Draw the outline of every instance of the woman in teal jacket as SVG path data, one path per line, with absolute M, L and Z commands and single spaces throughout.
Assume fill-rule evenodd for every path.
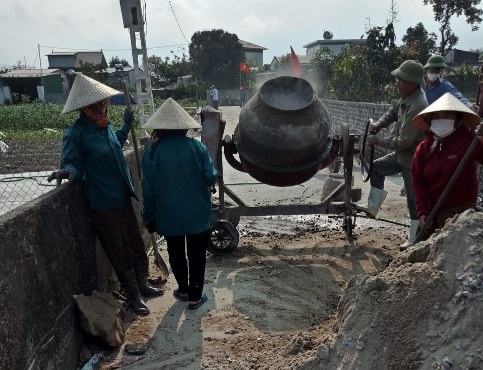
M 170 264 L 178 286 L 174 293 L 175 297 L 184 301 L 189 301 L 188 309 L 196 309 L 208 299 L 203 293 L 206 258 L 206 252 L 210 237 L 211 205 L 210 187 L 215 183 L 218 175 L 205 145 L 195 139 L 186 137 L 187 130 L 202 128 L 184 109 L 170 97 L 150 118 L 144 127 L 153 129 L 153 142 L 146 150 L 142 158 L 143 179 L 142 183 L 143 199 L 143 209 L 142 214 L 149 231 L 163 235 L 167 243 Z
M 109 123 L 107 99 L 120 92 L 90 78 L 78 73 L 62 113 L 63 114 L 79 109 L 81 115 L 65 133 L 62 154 L 62 169 L 56 170 L 49 176 L 48 181 L 66 179 L 72 182 L 83 181 L 85 196 L 89 209 L 89 214 L 93 227 L 114 270 L 130 299 L 130 306 L 137 314 L 149 314 L 149 309 L 140 296 L 162 295 L 162 290 L 153 287 L 147 282 L 148 270 L 148 260 L 145 247 L 131 201 L 131 197 L 136 198 L 132 181 L 122 150 L 123 146 L 127 139 L 133 119 L 133 114 L 129 111 L 124 112 L 124 125 L 116 132 Z

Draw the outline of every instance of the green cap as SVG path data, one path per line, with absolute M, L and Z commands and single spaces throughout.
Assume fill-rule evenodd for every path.
M 402 63 L 396 70 L 392 71 L 392 75 L 393 75 L 402 80 L 410 82 L 417 84 L 424 85 L 424 77 L 423 79 L 425 73 L 422 64 L 413 60 L 409 60 Z
M 444 61 L 444 59 L 441 55 L 433 54 L 428 60 L 424 68 L 446 68 L 447 66 Z

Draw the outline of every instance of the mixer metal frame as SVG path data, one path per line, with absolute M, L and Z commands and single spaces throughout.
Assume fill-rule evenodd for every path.
M 249 206 L 241 199 L 225 184 L 223 176 L 223 150 L 226 154 L 228 147 L 232 152 L 234 147 L 232 139 L 229 135 L 222 138 L 226 122 L 220 121 L 215 149 L 212 149 L 211 157 L 216 157 L 215 164 L 219 172 L 218 185 L 218 207 L 213 207 L 212 212 L 211 236 L 209 250 L 213 253 L 218 254 L 229 253 L 235 249 L 239 241 L 239 234 L 236 228 L 241 216 L 303 215 L 316 214 L 333 214 L 342 215 L 343 219 L 342 227 L 348 238 L 352 237 L 352 232 L 356 225 L 357 212 L 353 200 L 353 191 L 352 184 L 354 155 L 360 152 L 355 145 L 359 139 L 359 135 L 350 133 L 347 124 L 341 124 L 337 137 L 339 144 L 339 152 L 338 157 L 342 158 L 344 175 L 344 180 L 319 204 L 294 204 L 259 206 Z M 225 201 L 225 195 L 235 202 L 236 206 L 228 206 Z M 334 201 L 343 192 L 343 201 Z

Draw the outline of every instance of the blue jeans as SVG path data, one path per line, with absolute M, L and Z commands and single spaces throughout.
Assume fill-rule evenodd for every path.
M 404 167 L 397 162 L 395 153 L 391 153 L 374 161 L 372 171 L 370 182 L 373 187 L 383 190 L 384 186 L 385 177 L 395 175 L 399 173 L 402 173 L 403 180 L 405 185 L 406 191 L 407 204 L 411 220 L 418 220 L 417 214 L 414 191 L 413 189 L 411 172 L 410 168 Z

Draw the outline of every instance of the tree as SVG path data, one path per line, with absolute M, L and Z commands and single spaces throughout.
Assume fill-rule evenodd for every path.
M 371 101 L 377 102 L 382 101 L 385 97 L 386 85 L 394 79 L 391 73 L 401 62 L 401 55 L 400 50 L 395 44 L 395 34 L 393 24 L 389 23 L 385 28 L 381 27 L 373 27 L 367 31 L 367 43 L 366 60 L 368 68 L 367 74 L 369 78 L 366 82 L 366 87 L 371 93 Z
M 77 71 L 82 73 L 87 76 L 99 81 L 106 83 L 106 79 L 104 74 L 98 72 L 102 72 L 104 68 L 101 64 L 97 64 L 86 62 L 81 61 L 79 67 Z
M 192 64 L 192 73 L 197 80 L 209 84 L 214 84 L 219 87 L 224 88 L 228 88 L 239 85 L 239 63 L 245 60 L 243 51 L 237 35 L 226 32 L 220 29 L 214 29 L 210 31 L 199 31 L 193 34 L 189 48 L 190 60 Z
M 114 68 L 117 64 L 121 64 L 124 67 L 130 67 L 130 65 L 128 61 L 124 59 L 119 59 L 119 57 L 117 56 L 113 57 L 112 57 L 108 65 L 110 68 Z
M 429 33 L 421 22 L 414 27 L 409 27 L 402 39 L 404 43 L 402 54 L 406 57 L 403 59 L 413 59 L 417 60 L 424 65 L 432 53 L 433 55 L 437 50 L 436 45 L 437 35 L 434 33 Z
M 180 57 L 171 52 L 173 55 L 173 61 L 168 57 L 162 58 L 158 56 L 152 56 L 148 57 L 148 67 L 151 73 L 152 81 L 154 87 L 161 87 L 165 86 L 169 83 L 175 83 L 178 77 L 189 75 L 191 70 L 191 66 L 185 54 Z
M 478 53 L 479 55 L 479 60 L 482 60 L 483 58 L 483 48 L 478 48 L 474 49 L 470 48 L 469 51 L 471 52 Z
M 334 70 L 334 56 L 332 51 L 327 46 L 316 51 L 314 55 L 311 60 L 311 64 L 316 75 L 316 79 L 317 81 L 316 85 L 318 96 L 326 98 L 330 96 L 330 91 L 331 81 L 333 76 Z
M 456 15 L 457 17 L 463 15 L 466 17 L 466 23 L 471 24 L 471 30 L 475 31 L 479 29 L 479 25 L 482 20 L 483 10 L 476 7 L 480 4 L 481 0 L 423 0 L 424 5 L 432 4 L 435 21 L 439 22 L 440 26 L 439 30 L 441 38 L 439 46 L 439 53 L 444 56 L 458 42 L 458 38 L 452 31 L 450 23 L 452 17 Z

